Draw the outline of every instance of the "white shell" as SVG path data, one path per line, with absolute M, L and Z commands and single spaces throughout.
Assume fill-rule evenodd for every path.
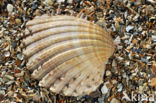
M 113 53 L 114 49 L 113 41 L 109 33 L 97 25 L 93 23 L 80 18 L 78 18 L 71 16 L 43 16 L 35 18 L 27 23 L 27 28 L 25 34 L 28 36 L 22 41 L 26 48 L 22 50 L 25 57 L 29 60 L 26 65 L 28 70 L 32 71 L 32 78 L 40 80 L 39 85 L 43 87 L 50 88 L 51 91 L 57 93 L 61 93 L 67 96 L 78 96 L 82 95 L 89 94 L 93 91 L 95 91 L 99 85 L 103 82 L 103 76 L 105 69 L 105 65 L 108 59 Z

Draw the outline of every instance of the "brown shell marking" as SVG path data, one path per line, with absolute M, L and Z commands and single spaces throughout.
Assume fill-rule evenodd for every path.
M 28 70 L 32 71 L 32 78 L 40 80 L 39 85 L 43 87 L 50 88 L 51 91 L 57 93 L 62 93 L 67 96 L 78 96 L 88 94 L 97 89 L 97 88 L 103 81 L 103 76 L 105 69 L 105 65 L 108 59 L 112 54 L 114 52 L 114 48 L 113 41 L 109 33 L 105 30 L 104 30 L 99 26 L 93 23 L 83 19 L 71 16 L 45 16 L 45 15 L 33 19 L 26 24 L 27 29 L 26 29 L 25 33 L 27 36 L 22 42 L 26 48 L 23 50 L 23 54 L 28 60 L 26 65 Z

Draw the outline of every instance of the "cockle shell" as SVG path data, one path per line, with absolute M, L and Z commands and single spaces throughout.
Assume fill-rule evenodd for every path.
M 22 40 L 23 45 L 24 43 L 25 48 L 23 49 L 23 53 L 24 57 L 28 59 L 26 66 L 28 70 L 32 71 L 31 76 L 35 79 L 39 80 L 39 86 L 49 88 L 53 92 L 57 93 L 61 93 L 67 96 L 78 96 L 88 94 L 96 90 L 99 85 L 103 82 L 103 76 L 105 69 L 105 65 L 108 59 L 112 54 L 114 50 L 113 40 L 108 32 L 97 25 L 84 19 L 76 17 L 70 16 L 40 16 L 28 22 L 27 21 L 25 33 L 28 36 Z

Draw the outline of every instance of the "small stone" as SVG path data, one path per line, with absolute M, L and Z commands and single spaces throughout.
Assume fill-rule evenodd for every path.
M 112 66 L 112 67 L 116 67 L 117 65 L 116 61 L 114 60 L 113 59 Z
M 91 93 L 90 96 L 91 97 L 96 98 L 101 96 L 101 93 L 99 89 L 97 89 L 97 90 Z
M 126 73 L 124 73 L 122 74 L 123 78 L 126 78 L 127 77 Z
M 19 73 L 15 73 L 15 77 L 20 77 L 24 75 L 24 71 L 23 71 Z
M 5 97 L 4 95 L 0 94 L 0 101 L 2 101 L 6 98 Z
M 37 103 L 41 102 L 40 99 L 40 97 L 36 94 L 34 94 L 33 99 L 34 102 L 39 102 Z
M 5 97 L 5 91 L 4 90 L 0 90 L 0 101 L 2 101 Z
M 146 6 L 146 10 L 147 9 L 149 13 L 151 13 L 155 10 L 154 9 L 151 5 L 147 5 L 149 6 Z
M 101 88 L 102 94 L 104 94 L 108 93 L 108 89 L 106 85 L 105 85 Z
M 2 78 L 6 73 L 6 71 L 2 71 L 1 74 Z
M 123 87 L 124 86 L 120 83 L 119 85 L 118 83 L 117 89 L 118 87 L 118 92 L 121 92 Z
M 15 62 L 18 67 L 21 66 L 21 61 L 17 59 L 16 62 Z
M 143 88 L 143 86 L 139 86 L 139 93 L 143 93 L 144 86 Z
M 117 80 L 113 79 L 115 80 L 112 80 L 112 84 L 117 84 Z
M 4 33 L 3 27 L 2 30 L 0 32 L 0 37 L 4 36 L 3 35 L 3 31 Z M 1 41 L 2 41 L 2 40 L 1 39 Z M 0 42 L 0 44 L 1 44 L 1 43 Z
M 15 19 L 16 24 L 19 25 L 21 24 L 21 20 L 19 19 Z
M 125 61 L 125 66 L 126 66 L 130 65 L 130 61 Z
M 106 103 L 104 101 L 104 97 L 100 97 L 99 99 L 98 97 L 98 103 Z
M 72 0 L 68 0 L 68 3 L 72 3 L 74 1 Z
M 4 90 L 0 90 L 0 94 L 5 95 L 5 91 Z
M 103 27 L 106 27 L 106 22 L 102 19 L 100 19 L 95 23 Z
M 112 103 L 120 103 L 120 101 L 118 99 L 114 98 L 109 102 Z
M 15 41 L 11 41 L 11 44 L 12 48 L 15 48 L 17 44 Z
M 120 39 L 125 40 L 129 38 L 129 36 L 127 35 L 124 36 Z
M 138 29 L 140 32 L 144 29 L 140 26 Z
M 121 43 L 121 40 L 119 35 L 114 41 L 114 45 L 115 44 L 117 45 Z
M 52 5 L 53 4 L 53 0 L 45 0 L 45 4 L 48 5 Z
M 137 39 L 133 39 L 132 42 L 134 44 L 135 44 L 139 41 Z
M 108 69 L 106 72 L 106 76 L 111 76 L 111 73 Z
M 13 5 L 12 4 L 8 4 L 7 7 L 8 12 L 11 13 L 12 13 L 13 9 Z
M 23 57 L 21 53 L 19 53 L 18 55 L 17 53 L 17 57 L 19 60 L 23 60 Z
M 134 28 L 135 27 L 130 25 L 126 27 L 126 32 L 128 32 Z
M 118 56 L 120 57 L 117 57 L 118 60 L 121 61 L 125 58 Z
M 65 2 L 65 0 L 57 0 L 58 3 Z
M 141 58 L 142 61 L 146 63 L 148 63 L 148 60 L 145 58 Z
M 137 16 L 134 16 L 133 20 L 136 21 L 138 21 L 139 15 L 135 15 Z
M 8 51 L 4 53 L 5 57 L 9 57 L 10 56 L 10 52 Z
M 152 3 L 156 3 L 156 1 L 154 0 L 146 0 Z
M 14 83 L 14 81 L 8 81 L 8 82 L 4 84 L 9 85 L 10 85 Z
M 155 43 L 156 41 L 156 35 L 152 35 L 152 39 Z
M 152 64 L 152 69 L 155 73 L 156 71 L 156 64 L 155 60 Z
M 14 92 L 13 94 L 13 91 L 10 91 L 6 94 L 10 97 L 13 96 Z
M 123 49 L 123 46 L 119 46 L 118 44 L 117 49 Z
M 6 75 L 3 77 L 11 80 L 14 80 L 14 77 L 10 75 Z
M 110 89 L 111 87 L 112 89 L 112 84 L 111 86 L 110 82 L 107 81 L 107 83 L 106 81 L 101 89 L 102 94 L 104 94 L 104 95 L 108 93 Z

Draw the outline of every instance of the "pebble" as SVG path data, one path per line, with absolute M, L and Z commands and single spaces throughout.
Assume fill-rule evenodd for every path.
M 0 90 L 0 94 L 5 95 L 5 91 L 4 90 Z
M 128 32 L 133 29 L 135 29 L 133 28 L 135 27 L 130 25 L 126 27 L 126 32 Z
M 24 71 L 23 71 L 19 73 L 15 73 L 15 77 L 20 77 L 24 76 Z
M 154 10 L 153 6 L 149 5 L 146 7 L 151 14 Z
M 122 83 L 119 83 L 117 87 L 118 88 L 118 92 L 121 92 L 123 87 Z
M 138 29 L 140 32 L 144 29 L 140 26 Z
M 122 74 L 123 78 L 126 78 L 127 77 L 126 73 L 124 73 Z
M 145 58 L 141 58 L 142 61 L 146 63 L 148 63 L 148 60 Z
M 117 57 L 118 60 L 121 61 L 125 58 L 118 56 L 120 57 Z
M 144 87 L 145 86 L 139 86 L 139 93 L 143 93 Z
M 19 53 L 18 55 L 17 53 L 17 57 L 19 60 L 23 60 L 23 57 L 21 53 Z
M 6 73 L 6 71 L 2 71 L 1 74 L 2 78 Z M 0 80 L 1 80 L 1 79 L 0 78 Z
M 57 0 L 58 3 L 65 2 L 65 0 Z
M 11 13 L 12 13 L 13 9 L 13 5 L 12 4 L 8 4 L 7 7 L 8 12 Z
M 53 4 L 53 0 L 45 0 L 44 4 L 45 3 L 47 5 L 52 5 Z
M 3 42 L 0 38 L 0 46 Z
M 100 97 L 102 98 L 98 98 L 98 103 L 106 103 L 104 101 L 104 97 Z
M 114 41 L 114 45 L 115 44 L 117 45 L 121 43 L 120 35 L 119 37 L 118 35 Z
M 156 35 L 152 35 L 152 41 L 156 42 Z
M 112 84 L 117 84 L 117 80 L 113 79 L 115 80 L 112 80 Z
M 8 51 L 4 53 L 5 57 L 9 57 L 10 56 L 10 52 Z
M 0 103 L 5 97 L 5 91 L 4 90 L 0 90 Z
M 108 93 L 110 89 L 111 87 L 112 89 L 112 84 L 111 86 L 110 82 L 106 81 L 108 82 L 105 82 L 101 89 L 102 94 L 104 94 L 104 95 Z
M 108 69 L 106 72 L 106 76 L 111 76 L 111 73 Z
M 117 49 L 123 49 L 123 46 L 119 46 L 118 44 Z
M 4 95 L 0 94 L 0 101 L 4 101 L 2 100 L 6 97 Z
M 10 91 L 6 94 L 10 97 L 13 96 L 14 92 L 12 91 Z
M 117 65 L 116 61 L 114 60 L 113 59 L 112 66 L 112 67 L 116 67 Z
M 33 99 L 34 102 L 41 102 L 40 99 L 40 97 L 36 94 L 34 94 Z
M 104 94 L 108 93 L 108 89 L 106 85 L 105 85 L 101 88 L 102 94 Z
M 14 81 L 8 81 L 8 82 L 4 84 L 9 85 L 10 85 L 14 83 Z
M 138 40 L 137 39 L 133 39 L 132 42 L 133 44 L 137 44 Z
M 125 66 L 126 66 L 130 65 L 130 61 L 125 61 Z
M 15 23 L 16 21 L 17 25 L 20 25 L 21 24 L 21 20 L 19 19 L 15 19 Z
M 138 21 L 139 15 L 136 15 L 133 19 L 134 21 Z
M 109 102 L 112 103 L 120 103 L 120 101 L 118 99 L 114 98 Z
M 14 77 L 10 75 L 5 75 L 4 78 L 6 78 L 10 80 L 14 80 Z
M 154 0 L 146 0 L 152 3 L 156 3 L 156 1 Z
M 120 39 L 125 40 L 129 38 L 129 36 L 127 35 L 124 36 Z
M 72 3 L 74 1 L 72 0 L 68 0 L 68 3 Z

